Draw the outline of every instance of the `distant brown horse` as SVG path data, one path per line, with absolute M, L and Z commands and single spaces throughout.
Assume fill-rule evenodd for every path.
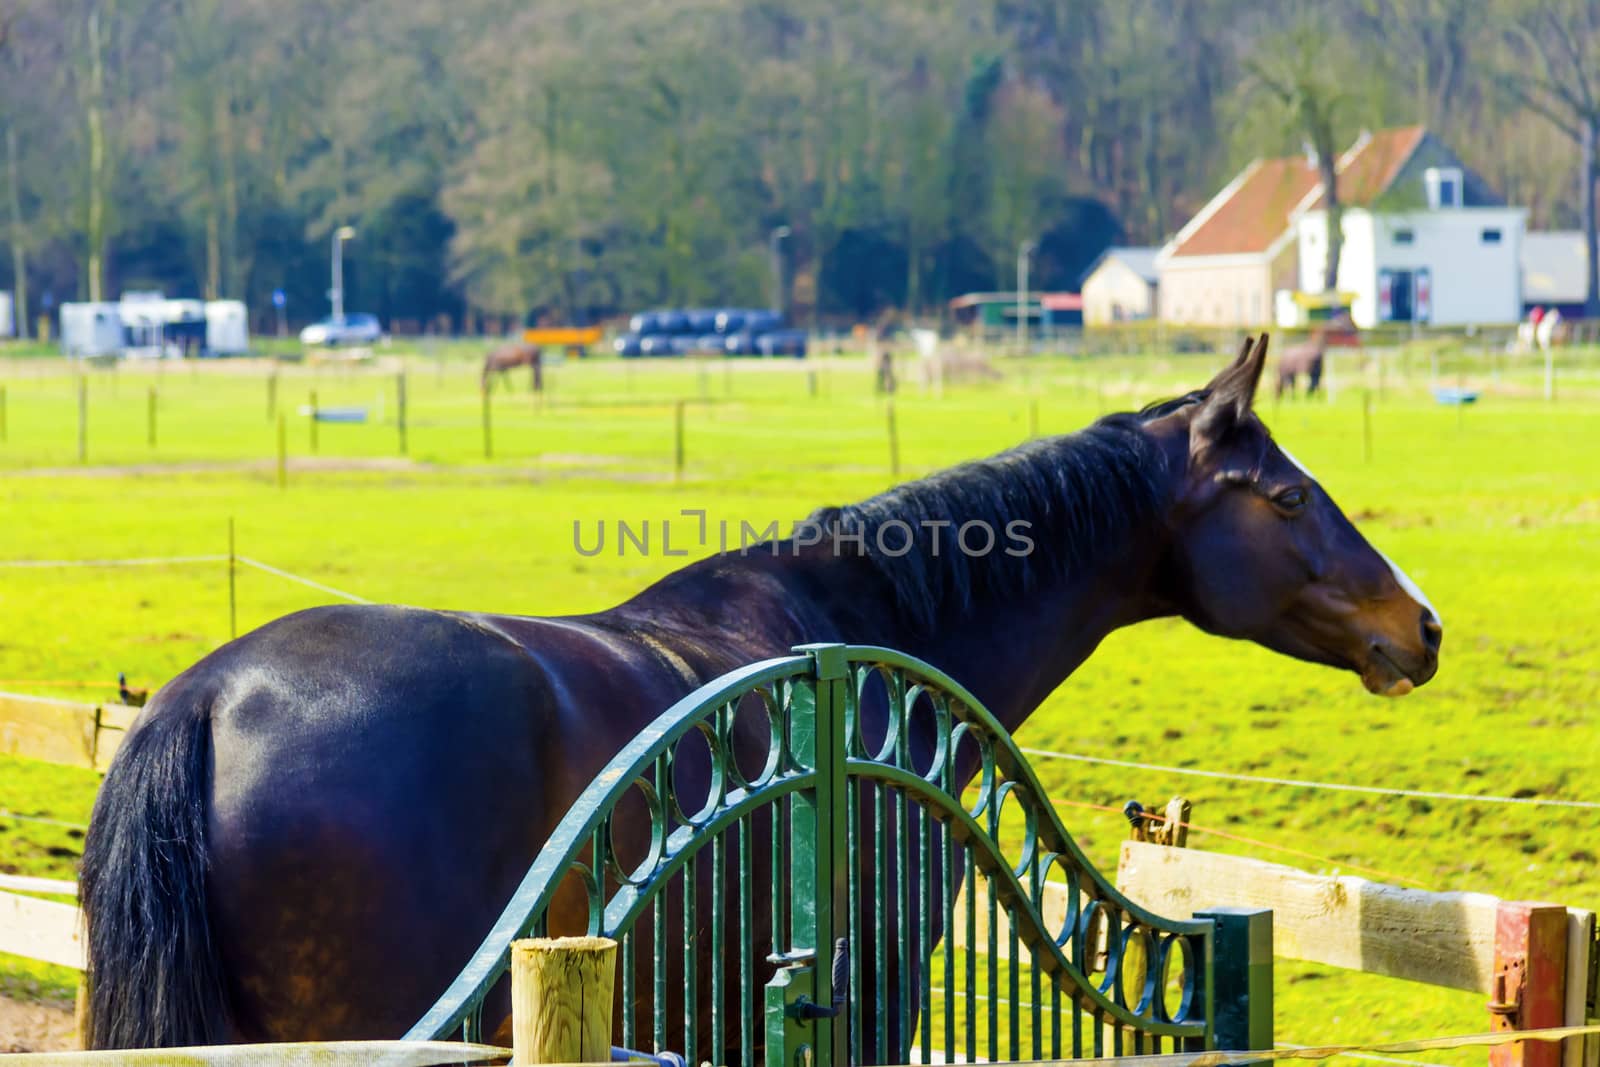
M 1319 326 L 1306 341 L 1285 347 L 1278 358 L 1278 374 L 1276 394 L 1279 398 L 1287 391 L 1293 396 L 1297 379 L 1300 374 L 1307 374 L 1306 397 L 1310 397 L 1316 394 L 1320 386 L 1327 344 L 1327 330 Z
M 494 374 L 499 374 L 502 379 L 514 368 L 526 365 L 532 370 L 531 387 L 534 392 L 542 392 L 542 351 L 539 346 L 523 343 L 512 343 L 492 350 L 485 358 L 482 372 L 481 387 L 486 392 L 492 388 Z

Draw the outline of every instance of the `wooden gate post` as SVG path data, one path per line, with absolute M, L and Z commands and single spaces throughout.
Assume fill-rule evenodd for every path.
M 1211 919 L 1215 923 L 1213 991 L 1214 1040 L 1216 1048 L 1235 1051 L 1273 1048 L 1274 1034 L 1272 910 L 1242 907 L 1220 907 L 1195 912 L 1195 919 Z
M 1565 1018 L 1568 924 L 1567 908 L 1557 905 L 1502 900 L 1497 908 L 1494 968 L 1489 1006 L 1492 1032 L 1563 1026 Z M 1520 1042 L 1491 1048 L 1489 1057 L 1490 1067 L 1561 1067 L 1562 1043 Z
M 511 944 L 511 963 L 514 1061 L 519 1064 L 591 1063 L 610 1062 L 617 941 L 600 937 L 518 939 Z

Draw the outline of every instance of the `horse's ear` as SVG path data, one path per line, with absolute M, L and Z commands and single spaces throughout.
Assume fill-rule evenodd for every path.
M 1257 339 L 1246 339 L 1236 360 L 1214 378 L 1207 388 L 1208 395 L 1191 421 L 1191 437 L 1196 446 L 1221 440 L 1248 416 L 1265 363 L 1268 347 L 1268 335 L 1264 333 Z

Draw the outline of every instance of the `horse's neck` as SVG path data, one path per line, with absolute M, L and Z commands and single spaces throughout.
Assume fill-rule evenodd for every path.
M 935 665 L 966 686 L 1010 730 L 1014 730 L 1115 630 L 1161 613 L 1148 595 L 1158 553 L 1153 537 L 1150 544 L 1107 567 L 1006 602 L 995 600 L 973 604 L 969 610 L 947 614 L 941 623 L 928 632 L 901 632 L 897 647 Z

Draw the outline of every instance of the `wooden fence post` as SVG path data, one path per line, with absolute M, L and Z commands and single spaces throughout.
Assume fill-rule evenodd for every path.
M 1492 1032 L 1563 1026 L 1565 1019 L 1568 930 L 1567 908 L 1557 905 L 1502 900 L 1497 907 L 1493 986 L 1489 1007 Z M 1562 1044 L 1536 1041 L 1496 1046 L 1490 1049 L 1490 1067 L 1561 1067 Z
M 80 374 L 78 382 L 78 462 L 85 465 L 87 461 L 87 377 Z
M 75 1043 L 79 1049 L 89 1050 L 89 1040 L 92 1023 L 91 1014 L 91 980 L 87 970 L 79 973 L 79 979 L 76 991 L 74 1010 L 74 1029 Z
M 519 939 L 511 945 L 511 964 L 514 1061 L 519 1064 L 593 1063 L 610 1062 L 617 941 L 599 937 Z
M 397 417 L 399 441 L 399 451 L 401 455 L 406 455 L 408 450 L 407 433 L 407 407 L 406 376 L 403 370 L 396 375 L 397 403 Z
M 675 480 L 682 481 L 685 465 L 685 401 L 680 399 L 675 402 L 674 429 L 675 439 L 674 462 Z
M 309 395 L 309 419 L 310 451 L 315 455 L 318 451 L 318 399 L 316 390 L 312 390 Z
M 149 447 L 154 448 L 157 442 L 157 389 L 152 384 L 148 391 L 147 420 L 147 435 Z
M 493 451 L 492 447 L 491 398 L 491 389 L 487 384 L 481 390 L 481 415 L 484 456 L 485 460 L 492 459 Z
M 900 454 L 895 409 L 892 398 L 887 405 L 887 422 L 891 475 L 894 480 L 898 481 L 900 476 Z

